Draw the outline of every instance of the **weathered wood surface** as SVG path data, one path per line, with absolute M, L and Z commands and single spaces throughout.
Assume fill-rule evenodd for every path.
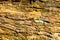
M 48 0 L 37 1 L 37 0 L 36 1 L 31 3 L 30 5 L 30 3 L 24 4 L 23 2 L 27 3 L 26 2 L 28 1 L 24 1 L 22 0 L 22 3 L 18 4 L 20 3 L 14 3 L 16 2 L 12 3 L 6 2 L 8 3 L 4 2 L 3 4 L 0 4 L 0 40 L 60 40 L 60 4 L 59 0 L 51 1 L 53 0 L 48 1 Z

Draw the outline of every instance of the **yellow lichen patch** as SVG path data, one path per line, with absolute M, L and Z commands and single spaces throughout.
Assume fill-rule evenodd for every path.
M 9 6 L 2 5 L 1 7 L 0 5 L 1 10 L 0 8 L 0 12 L 8 12 L 12 14 L 16 13 L 20 13 L 21 12 L 16 9 L 16 8 Z
M 5 32 L 1 29 L 0 28 L 0 33 L 4 33 Z
M 35 19 L 40 18 L 41 14 L 41 12 L 38 12 L 34 11 L 32 12 L 28 12 L 26 15 L 27 18 L 29 19 L 34 18 Z
M 38 3 L 34 3 L 33 2 L 32 7 L 41 8 L 43 8 L 43 6 L 42 6 Z

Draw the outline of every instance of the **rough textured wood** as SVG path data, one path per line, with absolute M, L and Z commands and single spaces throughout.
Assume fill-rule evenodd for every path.
M 0 40 L 60 40 L 60 1 L 58 0 L 40 0 L 42 1 L 38 0 L 34 0 L 36 1 L 30 0 L 29 2 L 29 0 L 21 0 L 21 2 L 11 2 L 13 3 L 9 2 L 1 2 L 0 5 Z M 33 3 L 28 3 L 31 1 L 31 2 Z

